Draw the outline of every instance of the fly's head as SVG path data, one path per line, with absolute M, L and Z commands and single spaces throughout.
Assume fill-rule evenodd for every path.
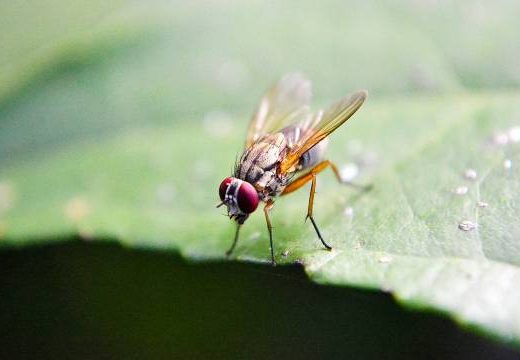
M 228 216 L 236 221 L 240 224 L 243 224 L 248 217 L 250 213 L 254 212 L 258 206 L 259 198 L 257 191 L 250 183 L 233 177 L 228 177 L 223 180 L 219 187 L 219 194 L 222 204 L 226 204 L 228 211 Z

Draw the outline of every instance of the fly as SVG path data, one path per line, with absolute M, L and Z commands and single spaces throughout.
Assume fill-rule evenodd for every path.
M 237 223 L 233 244 L 226 253 L 229 257 L 235 248 L 239 237 L 239 230 L 251 213 L 255 212 L 260 202 L 266 203 L 263 209 L 269 234 L 272 264 L 276 265 L 275 261 L 270 211 L 273 207 L 276 198 L 294 192 L 309 182 L 311 183 L 306 219 L 310 219 L 320 241 L 327 250 L 332 250 L 331 246 L 324 240 L 313 217 L 313 207 L 317 174 L 330 166 L 339 182 L 354 185 L 342 179 L 337 167 L 324 157 L 329 135 L 346 121 L 361 107 L 367 96 L 367 91 L 359 91 L 344 97 L 324 111 L 311 113 L 309 107 L 311 96 L 311 85 L 309 80 L 299 74 L 291 74 L 284 77 L 264 95 L 250 122 L 244 150 L 235 167 L 233 175 L 224 179 L 219 186 L 219 195 L 222 202 L 217 207 L 226 205 L 229 217 Z

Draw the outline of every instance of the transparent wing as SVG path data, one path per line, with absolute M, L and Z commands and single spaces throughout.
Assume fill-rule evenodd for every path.
M 297 164 L 302 155 L 324 139 L 346 121 L 361 107 L 367 96 L 367 91 L 360 91 L 346 96 L 330 107 L 324 112 L 318 112 L 310 123 L 311 124 L 301 136 L 298 142 L 292 146 L 289 152 L 280 165 L 279 172 L 286 173 Z
M 275 132 L 296 121 L 300 121 L 309 115 L 309 103 L 312 95 L 310 81 L 300 74 L 289 74 L 285 76 L 265 94 L 251 120 L 246 139 L 246 147 L 248 147 L 261 137 L 266 134 Z

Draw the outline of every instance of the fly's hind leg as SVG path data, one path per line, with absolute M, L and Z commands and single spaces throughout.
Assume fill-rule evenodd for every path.
M 313 207 L 314 199 L 316 184 L 316 175 L 315 173 L 311 173 L 311 188 L 309 198 L 307 214 L 306 219 L 310 219 L 313 226 L 320 240 L 324 246 L 327 250 L 331 250 L 333 248 L 325 242 L 319 230 L 313 217 Z
M 320 240 L 327 250 L 331 250 L 333 248 L 325 242 L 321 234 L 313 217 L 313 210 L 314 198 L 316 186 L 316 175 L 325 169 L 331 164 L 329 161 L 323 161 L 312 168 L 310 171 L 291 182 L 284 190 L 282 195 L 285 195 L 295 191 L 304 186 L 307 182 L 311 181 L 311 186 L 309 198 L 307 214 L 306 219 L 310 219 L 315 230 Z
M 342 184 L 352 186 L 363 191 L 367 191 L 371 189 L 372 185 L 367 186 L 354 183 L 342 179 L 340 172 L 335 164 L 328 160 L 324 160 L 316 165 L 312 168 L 306 173 L 297 178 L 288 185 L 283 191 L 282 195 L 286 195 L 299 189 L 309 181 L 311 181 L 313 176 L 315 176 L 319 173 L 324 170 L 328 167 L 330 167 L 334 173 L 338 181 Z M 312 197 L 314 196 L 312 193 Z
M 372 186 L 364 186 L 356 184 L 343 180 L 336 166 L 328 160 L 326 160 L 317 164 L 306 173 L 297 178 L 288 185 L 283 191 L 282 195 L 288 194 L 297 190 L 306 184 L 307 182 L 312 181 L 309 199 L 307 215 L 306 219 L 310 219 L 315 230 L 320 240 L 329 251 L 332 247 L 324 241 L 313 217 L 313 207 L 316 184 L 316 175 L 328 167 L 330 167 L 340 183 L 350 185 L 365 191 L 369 190 Z

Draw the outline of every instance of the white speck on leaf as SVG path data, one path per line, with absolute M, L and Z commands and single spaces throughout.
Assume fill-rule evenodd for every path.
M 503 167 L 508 170 L 512 168 L 512 160 L 508 159 L 505 159 L 503 163 Z
M 353 247 L 355 250 L 359 250 L 363 248 L 365 244 L 366 243 L 362 240 L 360 240 L 356 242 Z
M 393 260 L 392 256 L 386 254 L 384 255 L 383 255 L 378 258 L 378 262 L 383 263 L 389 263 Z
M 514 126 L 508 130 L 508 137 L 510 142 L 516 143 L 520 142 L 520 126 Z
M 393 289 L 391 286 L 387 285 L 383 285 L 381 289 L 381 290 L 386 293 L 390 293 L 394 290 Z
M 288 250 L 284 250 L 282 253 L 283 258 L 284 257 L 287 257 L 289 255 L 289 251 Z
M 454 191 L 455 194 L 458 195 L 466 195 L 468 191 L 469 190 L 467 186 L 458 186 Z
M 343 165 L 340 170 L 340 175 L 343 181 L 351 181 L 358 176 L 359 172 L 359 168 L 357 164 L 353 163 L 348 163 L 344 165 Z
M 503 132 L 499 132 L 501 133 L 497 133 L 494 135 L 492 140 L 495 145 L 499 146 L 503 146 L 508 144 L 509 140 L 508 134 Z
M 474 222 L 467 220 L 463 220 L 465 221 L 460 222 L 458 226 L 460 230 L 466 231 L 470 231 L 476 228 L 476 224 Z
M 94 238 L 93 231 L 89 228 L 85 227 L 81 227 L 78 231 L 78 234 L 80 238 L 84 241 L 88 242 L 93 240 Z
M 351 207 L 346 207 L 344 210 L 344 215 L 349 218 L 352 218 L 354 215 L 354 209 Z
M 251 241 L 254 241 L 259 239 L 261 235 L 261 233 L 257 231 L 257 232 L 252 233 L 249 237 L 250 242 Z
M 464 173 L 464 175 L 465 179 L 470 180 L 476 180 L 478 175 L 476 171 L 473 169 L 467 169 Z
M 488 207 L 489 204 L 486 202 L 482 201 L 478 201 L 477 203 L 477 207 L 481 208 L 485 208 Z

